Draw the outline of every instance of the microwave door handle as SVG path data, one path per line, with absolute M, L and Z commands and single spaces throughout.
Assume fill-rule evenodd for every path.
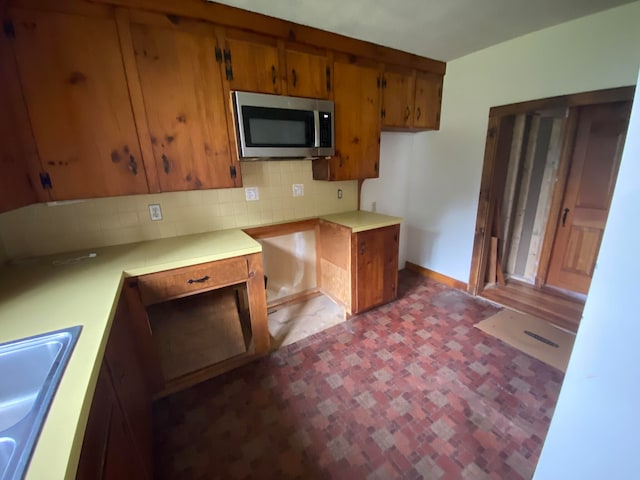
M 320 145 L 320 123 L 319 112 L 318 110 L 314 110 L 314 137 L 315 135 L 314 142 L 314 147 L 319 149 Z

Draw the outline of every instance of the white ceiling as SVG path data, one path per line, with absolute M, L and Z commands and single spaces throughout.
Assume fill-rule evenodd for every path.
M 628 0 L 292 0 L 218 0 L 218 2 L 276 17 L 432 58 L 448 61 L 519 36 L 573 19 L 634 1 Z

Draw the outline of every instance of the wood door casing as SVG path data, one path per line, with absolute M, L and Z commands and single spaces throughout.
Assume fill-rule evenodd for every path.
M 607 218 L 625 138 L 630 109 L 630 102 L 604 104 L 584 107 L 580 110 L 570 170 L 552 250 L 546 284 L 575 292 L 586 294 L 589 288 Z
M 331 73 L 328 60 L 326 55 L 314 54 L 291 49 L 286 49 L 287 87 L 287 92 L 289 96 L 294 96 L 326 99 L 330 97 Z
M 245 36 L 241 35 L 237 37 L 226 37 L 226 51 L 231 56 L 230 63 L 234 78 L 227 79 L 231 90 L 276 94 L 280 94 L 282 90 L 280 73 L 279 52 L 275 43 L 260 39 L 245 38 Z
M 132 23 L 131 31 L 140 82 L 161 191 L 173 191 L 233 187 L 235 182 L 230 173 L 232 164 L 231 151 L 227 129 L 227 117 L 220 70 L 215 59 L 216 38 L 213 32 L 196 32 Z
M 110 196 L 149 192 L 136 131 L 122 59 L 116 23 L 113 18 L 14 9 L 11 13 L 15 28 L 15 52 L 33 131 L 43 169 L 49 173 L 52 182 L 51 199 L 58 200 Z
M 382 125 L 390 127 L 411 127 L 414 115 L 415 75 L 412 73 L 397 72 L 389 71 L 384 73 L 383 98 L 383 106 Z
M 415 104 L 413 122 L 414 128 L 427 129 L 438 129 L 440 122 L 440 114 L 442 94 L 443 76 L 418 72 L 416 76 L 415 93 Z
M 380 147 L 380 100 L 379 73 L 377 69 L 371 67 L 341 62 L 335 62 L 334 67 L 335 132 L 336 154 L 337 165 L 331 172 L 330 180 L 347 180 L 369 178 L 377 178 Z

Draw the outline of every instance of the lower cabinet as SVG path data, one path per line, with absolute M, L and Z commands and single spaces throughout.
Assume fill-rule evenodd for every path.
M 399 235 L 399 224 L 355 233 L 350 228 L 327 221 L 321 220 L 319 227 L 319 237 L 318 254 L 320 274 L 320 288 L 324 293 L 343 305 L 349 314 L 356 314 L 391 301 L 397 297 L 397 286 Z
M 152 469 L 152 421 L 151 396 L 142 373 L 142 368 L 135 353 L 132 337 L 129 330 L 128 313 L 125 302 L 121 301 L 118 307 L 100 371 L 88 420 L 76 476 L 78 480 L 119 479 L 151 479 L 153 474 Z

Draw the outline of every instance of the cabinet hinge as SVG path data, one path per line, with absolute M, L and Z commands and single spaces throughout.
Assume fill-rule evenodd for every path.
M 380 77 L 377 77 L 377 88 L 380 88 L 381 86 L 381 81 Z
M 225 49 L 223 53 L 224 57 L 224 61 L 227 62 L 231 62 L 231 53 L 229 49 Z
M 224 49 L 223 53 L 223 57 L 225 65 L 225 74 L 226 78 L 228 81 L 233 80 L 233 76 L 232 61 L 231 53 L 229 49 Z
M 387 81 L 385 77 L 383 77 L 382 80 L 382 87 L 384 90 L 387 86 Z
M 217 46 L 215 48 L 215 58 L 217 63 L 222 63 L 223 58 L 222 54 L 222 50 Z
M 234 166 L 230 166 L 230 176 L 233 180 L 234 179 L 237 177 L 236 167 Z
M 386 116 L 386 110 L 383 108 L 381 111 L 381 118 L 385 118 Z
M 233 71 L 231 66 L 227 66 L 225 70 L 226 79 L 230 81 L 233 80 Z
M 4 20 L 3 23 L 3 29 L 5 37 L 10 38 L 15 38 L 15 30 L 14 25 L 12 20 Z
M 439 87 L 438 91 L 438 95 L 441 100 L 442 97 L 442 87 Z
M 50 176 L 47 172 L 45 172 L 39 174 L 41 185 L 43 189 L 52 189 L 52 182 Z

